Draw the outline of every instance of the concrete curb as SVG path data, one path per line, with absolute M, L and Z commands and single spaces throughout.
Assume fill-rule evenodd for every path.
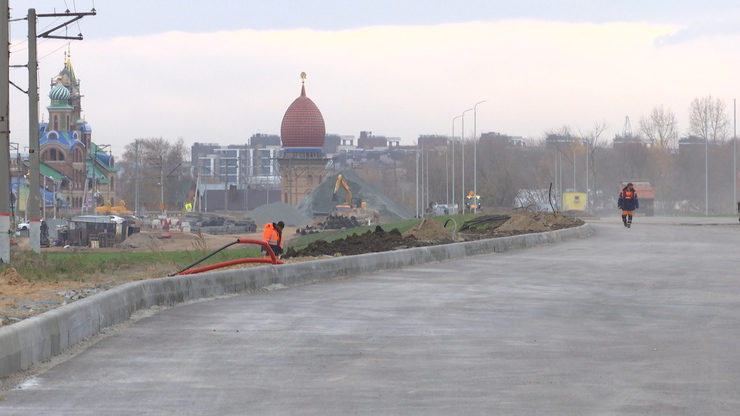
M 131 282 L 9 326 L 0 328 L 0 377 L 22 370 L 59 354 L 88 337 L 98 334 L 104 328 L 128 320 L 134 312 L 156 306 L 168 306 L 199 299 L 258 290 L 273 284 L 292 286 L 384 270 L 529 247 L 577 238 L 584 238 L 593 234 L 592 226 L 585 224 L 578 227 L 548 232 L 401 250 L 281 265 L 219 271 L 179 277 L 170 277 Z

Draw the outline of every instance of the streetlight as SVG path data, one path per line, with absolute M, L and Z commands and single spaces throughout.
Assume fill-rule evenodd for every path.
M 462 201 L 463 213 L 464 211 L 465 202 L 464 198 L 465 194 L 465 164 L 464 141 L 464 114 L 474 109 L 470 108 L 466 110 L 461 114 L 462 119 L 461 124 L 462 124 L 461 129 L 461 138 L 462 168 L 461 166 L 462 174 L 462 181 L 461 185 L 462 189 L 462 194 L 463 198 Z
M 704 128 L 705 142 L 705 216 L 708 216 L 709 211 L 708 210 L 708 140 L 709 134 L 707 125 L 708 119 L 708 109 L 706 105 L 705 108 Z
M 487 100 L 481 100 L 475 104 L 473 108 L 474 114 L 474 130 L 473 134 L 474 146 L 474 190 L 475 206 L 474 213 L 477 213 L 478 202 L 477 183 L 477 141 L 478 141 L 476 133 L 477 123 L 477 105 L 484 103 Z
M 455 200 L 455 145 L 454 143 L 455 139 L 455 135 L 454 131 L 455 120 L 461 118 L 462 114 L 452 118 L 452 141 L 451 146 L 452 144 L 452 202 L 454 206 Z

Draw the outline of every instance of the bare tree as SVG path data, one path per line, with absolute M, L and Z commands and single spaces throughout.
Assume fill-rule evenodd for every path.
M 589 200 L 593 200 L 591 202 L 596 203 L 597 193 L 590 194 L 590 189 L 598 190 L 597 183 L 597 176 L 596 172 L 597 162 L 597 153 L 604 147 L 600 140 L 600 137 L 607 127 L 606 123 L 602 121 L 603 122 L 595 122 L 590 131 L 580 133 L 581 136 L 586 145 L 587 159 L 587 173 L 593 180 L 585 191 L 589 194 Z M 588 175 L 585 182 L 589 182 L 589 177 Z
M 186 154 L 185 146 L 182 139 L 178 139 L 174 144 L 162 138 L 151 138 L 147 139 L 140 139 L 127 145 L 122 158 L 118 163 L 122 168 L 119 179 L 119 194 L 128 201 L 134 201 L 135 175 L 138 163 L 140 196 L 140 203 L 149 210 L 157 210 L 162 203 L 169 207 L 178 207 L 182 206 L 190 178 L 186 177 L 182 171 L 182 167 Z M 138 141 L 138 162 L 136 157 L 136 149 Z
M 691 102 L 689 112 L 690 119 L 689 134 L 714 142 L 718 141 L 723 142 L 728 138 L 730 122 L 725 103 L 719 99 L 714 99 L 710 96 L 696 98 Z
M 655 107 L 647 117 L 642 117 L 640 121 L 640 130 L 645 137 L 651 141 L 653 147 L 664 149 L 675 147 L 677 143 L 678 133 L 677 120 L 675 114 L 670 110 L 662 106 Z

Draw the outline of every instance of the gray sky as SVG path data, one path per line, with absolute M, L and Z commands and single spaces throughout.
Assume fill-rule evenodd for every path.
M 253 133 L 279 133 L 283 112 L 300 93 L 300 72 L 307 72 L 306 90 L 324 114 L 328 133 L 358 135 L 361 130 L 401 138 L 403 144 L 412 144 L 420 134 L 452 134 L 452 118 L 482 99 L 474 117 L 477 132 L 492 131 L 535 138 L 564 126 L 585 133 L 596 123 L 607 123 L 606 139 L 624 128 L 625 117 L 629 115 L 633 130 L 653 107 L 663 105 L 676 113 L 681 133 L 688 129 L 688 107 L 693 98 L 709 95 L 725 100 L 730 112 L 737 89 L 736 75 L 740 69 L 740 3 L 731 1 L 458 1 L 220 1 L 10 0 L 13 18 L 23 17 L 31 6 L 39 13 L 96 8 L 98 14 L 71 25 L 67 34 L 83 33 L 84 41 L 39 40 L 40 115 L 46 113 L 50 80 L 63 66 L 64 52 L 70 44 L 73 64 L 82 85 L 84 115 L 93 128 L 94 142 L 113 145 L 114 154 L 120 154 L 125 144 L 138 137 L 182 138 L 187 142 L 244 143 Z M 24 94 L 11 90 L 11 141 L 27 143 L 27 102 Z M 11 23 L 11 64 L 26 64 L 26 21 Z M 25 88 L 28 79 L 24 69 L 12 69 L 11 80 Z M 39 32 L 62 22 L 46 17 L 38 22 Z M 465 136 L 473 136 L 473 112 L 465 116 Z

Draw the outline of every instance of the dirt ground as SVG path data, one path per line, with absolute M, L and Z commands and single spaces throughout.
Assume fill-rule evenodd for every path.
M 519 212 L 477 217 L 474 222 L 466 223 L 453 235 L 451 223 L 446 228 L 436 221 L 428 219 L 402 235 L 398 230 L 384 231 L 379 228 L 361 235 L 355 235 L 329 243 L 319 240 L 298 252 L 290 248 L 290 239 L 297 235 L 295 227 L 287 227 L 284 233 L 287 250 L 283 257 L 286 262 L 309 261 L 322 256 L 350 255 L 481 239 L 553 230 L 581 225 L 583 220 L 560 214 Z M 103 275 L 96 278 L 94 282 L 76 282 L 72 281 L 50 282 L 29 281 L 11 268 L 0 274 L 0 326 L 10 324 L 130 281 L 164 276 L 175 271 L 166 265 L 141 265 L 137 269 Z M 168 233 L 143 231 L 130 237 L 117 247 L 92 249 L 88 248 L 43 248 L 45 252 L 76 250 L 80 252 L 93 251 L 127 252 L 148 251 L 215 250 L 240 238 L 261 238 L 261 232 L 237 235 L 201 235 L 173 232 Z M 18 240 L 20 249 L 28 249 L 28 238 Z

